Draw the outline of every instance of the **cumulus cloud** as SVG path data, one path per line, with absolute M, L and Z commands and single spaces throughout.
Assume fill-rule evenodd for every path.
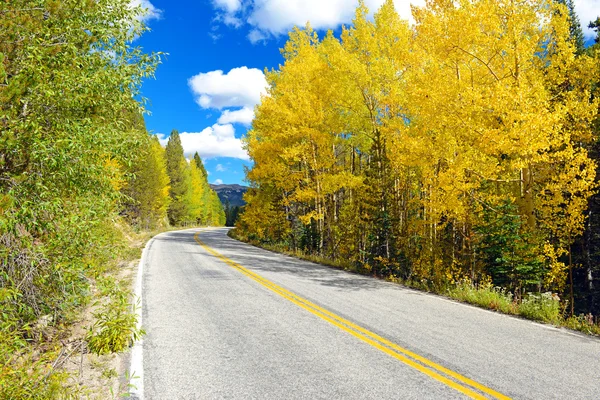
M 221 164 L 217 164 L 215 168 L 216 171 L 219 172 L 225 172 L 227 169 Z
M 334 28 L 344 22 L 351 20 L 355 10 L 356 2 L 352 0 L 332 0 L 328 1 L 318 0 L 288 0 L 284 2 L 271 0 L 263 0 L 255 3 L 255 6 L 248 19 L 249 23 L 261 31 L 268 32 L 274 34 L 280 34 L 289 30 L 289 28 L 295 25 L 304 26 L 308 20 L 313 27 L 320 29 Z
M 574 0 L 575 8 L 577 14 L 580 20 L 581 25 L 584 32 L 585 37 L 589 39 L 590 38 L 595 37 L 595 33 L 592 29 L 588 28 L 589 23 L 596 20 L 600 15 L 600 0 Z
M 226 108 L 243 107 L 252 108 L 260 102 L 261 94 L 266 92 L 267 83 L 264 75 L 261 70 L 253 68 L 244 67 L 234 68 L 226 74 L 219 70 L 199 74 L 189 79 L 188 83 L 196 98 L 197 103 L 203 108 L 207 109 L 211 108 L 220 110 Z
M 242 0 L 213 0 L 213 4 L 216 8 L 221 9 L 229 13 L 233 13 L 241 9 L 242 4 Z
M 221 185 L 223 184 L 223 180 L 219 179 L 217 179 L 212 183 L 215 185 Z
M 235 68 L 226 73 L 220 70 L 201 73 L 189 79 L 188 84 L 196 99 L 197 104 L 204 109 L 214 109 L 221 110 L 222 114 L 218 120 L 218 124 L 224 126 L 231 124 L 241 124 L 249 126 L 254 118 L 253 107 L 260 102 L 261 95 L 265 94 L 268 86 L 265 76 L 261 70 L 244 67 Z
M 252 29 L 247 36 L 247 37 L 252 44 L 256 44 L 258 43 L 265 42 L 268 40 L 269 36 L 260 30 L 258 29 Z
M 249 27 L 248 39 L 253 43 L 262 42 L 287 32 L 294 26 L 305 26 L 309 20 L 312 27 L 318 30 L 334 28 L 350 23 L 354 16 L 354 12 L 357 5 L 357 0 L 216 0 L 212 1 L 219 13 L 218 20 L 230 25 L 238 27 L 246 23 Z M 594 36 L 594 32 L 586 27 L 589 23 L 600 15 L 600 0 L 574 0 L 576 10 L 587 38 Z M 411 10 L 411 4 L 417 6 L 425 6 L 425 0 L 394 0 L 395 8 L 403 18 L 413 21 Z M 377 11 L 386 0 L 365 0 L 365 4 L 371 12 Z M 226 21 L 236 21 L 236 24 L 230 24 Z
M 146 11 L 146 14 L 141 17 L 141 21 L 142 20 L 146 22 L 153 19 L 160 19 L 162 15 L 162 10 L 157 8 L 148 0 L 131 0 L 129 5 L 133 8 L 140 7 Z
M 199 132 L 185 132 L 179 134 L 186 157 L 191 157 L 196 151 L 204 159 L 220 157 L 228 157 L 249 160 L 248 154 L 243 148 L 241 140 L 235 137 L 235 128 L 230 124 L 222 125 L 216 124 Z M 161 144 L 166 145 L 168 138 L 166 135 L 159 135 Z
M 353 18 L 357 4 L 356 0 L 256 0 L 212 0 L 219 13 L 216 20 L 227 24 L 226 15 L 237 22 L 245 22 L 251 27 L 247 38 L 253 43 L 262 42 L 269 38 L 287 33 L 293 26 L 305 26 L 309 20 L 312 27 L 319 30 L 324 29 L 336 28 L 343 24 L 350 23 Z M 394 0 L 396 8 L 401 16 L 407 19 L 412 19 L 410 5 L 423 6 L 426 0 Z M 366 6 L 374 13 L 386 0 L 365 0 Z M 226 3 L 233 3 L 229 7 Z M 235 25 L 237 28 L 243 24 Z
M 218 121 L 219 124 L 228 124 L 239 123 L 247 126 L 251 124 L 254 118 L 254 112 L 251 108 L 245 107 L 238 110 L 225 110 L 222 114 Z

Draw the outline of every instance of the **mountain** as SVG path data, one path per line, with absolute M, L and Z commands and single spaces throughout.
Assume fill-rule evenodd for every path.
M 216 185 L 210 184 L 211 188 L 217 193 L 220 199 L 224 206 L 226 205 L 227 201 L 229 201 L 230 207 L 241 206 L 245 205 L 243 198 L 244 193 L 248 190 L 248 187 L 236 184 L 229 184 Z

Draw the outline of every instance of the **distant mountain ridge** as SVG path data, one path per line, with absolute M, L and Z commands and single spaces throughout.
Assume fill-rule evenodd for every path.
M 224 206 L 229 202 L 230 207 L 243 206 L 245 205 L 243 198 L 244 193 L 248 190 L 248 187 L 236 184 L 225 184 L 217 185 L 211 184 L 210 186 L 217 194 Z

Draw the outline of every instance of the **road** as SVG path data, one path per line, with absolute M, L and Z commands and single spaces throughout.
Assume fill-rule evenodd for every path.
M 600 340 L 571 332 L 483 310 L 386 282 L 333 269 L 269 252 L 229 239 L 226 228 L 163 233 L 149 243 L 142 281 L 143 293 L 143 323 L 147 334 L 143 342 L 143 399 L 451 399 L 455 398 L 600 399 Z

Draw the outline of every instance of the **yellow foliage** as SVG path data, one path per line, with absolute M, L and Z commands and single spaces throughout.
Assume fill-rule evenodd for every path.
M 116 159 L 108 155 L 104 160 L 104 167 L 105 175 L 113 191 L 118 192 L 126 185 L 126 181 L 124 177 L 124 173 L 121 166 L 120 162 Z
M 398 16 L 391 0 L 387 0 L 370 20 L 364 2 L 360 2 L 351 26 L 344 28 L 339 38 L 329 31 L 322 39 L 309 27 L 293 30 L 282 52 L 286 62 L 278 70 L 266 71 L 270 89 L 256 110 L 256 118 L 244 144 L 254 162 L 246 177 L 257 189 L 250 195 L 242 225 L 265 241 L 291 234 L 294 242 L 334 257 L 341 255 L 363 264 L 438 283 L 457 281 L 476 272 L 477 255 L 474 227 L 481 223 L 483 212 L 504 201 L 517 205 L 522 234 L 552 242 L 554 254 L 543 248 L 548 260 L 546 285 L 564 288 L 564 269 L 558 259 L 582 230 L 587 199 L 593 194 L 596 165 L 584 148 L 592 140 L 592 123 L 597 116 L 599 100 L 591 100 L 592 83 L 600 78 L 591 56 L 575 56 L 564 6 L 541 0 L 514 1 L 510 0 L 429 0 L 424 7 L 413 7 L 414 27 Z
M 559 258 L 568 252 L 566 250 L 559 248 L 558 249 L 549 243 L 545 243 L 544 246 L 544 253 L 548 261 L 549 269 L 544 281 L 544 286 L 560 293 L 564 289 L 566 282 L 568 267 L 565 263 L 559 261 Z

